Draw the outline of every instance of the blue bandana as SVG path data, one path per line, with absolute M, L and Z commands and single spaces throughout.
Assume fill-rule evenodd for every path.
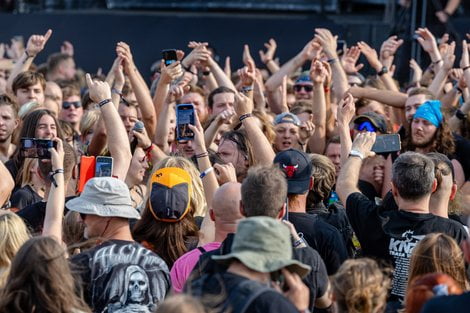
M 441 102 L 438 100 L 428 100 L 418 108 L 415 114 L 414 114 L 413 118 L 421 118 L 426 120 L 432 124 L 437 127 L 439 127 L 443 119 L 443 116 L 441 110 Z

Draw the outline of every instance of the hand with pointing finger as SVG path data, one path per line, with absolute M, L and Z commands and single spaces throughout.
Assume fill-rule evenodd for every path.
M 32 35 L 28 40 L 26 48 L 26 52 L 29 57 L 34 57 L 44 49 L 45 45 L 49 39 L 52 34 L 52 30 L 50 29 L 43 35 Z

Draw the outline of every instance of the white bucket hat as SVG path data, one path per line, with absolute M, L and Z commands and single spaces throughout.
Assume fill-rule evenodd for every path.
M 117 178 L 109 177 L 96 177 L 91 179 L 87 182 L 81 195 L 78 197 L 67 202 L 66 206 L 69 210 L 84 214 L 88 214 L 106 217 L 119 217 L 131 219 L 140 219 L 140 214 L 132 205 L 129 189 L 125 183 Z

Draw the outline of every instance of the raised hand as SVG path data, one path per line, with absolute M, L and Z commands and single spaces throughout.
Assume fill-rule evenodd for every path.
M 423 71 L 422 70 L 418 63 L 413 59 L 411 59 L 410 62 L 410 67 L 413 71 L 413 77 L 414 77 L 413 81 L 417 82 L 421 81 Z
M 347 49 L 341 60 L 341 61 L 343 68 L 347 74 L 354 74 L 360 71 L 364 66 L 364 64 L 360 64 L 356 65 L 360 56 L 361 52 L 358 46 L 352 46 L 351 48 Z
M 447 47 L 447 51 L 444 52 L 443 57 L 443 68 L 448 71 L 452 69 L 454 63 L 456 58 L 454 53 L 455 51 L 455 42 L 453 42 Z
M 313 60 L 319 58 L 321 54 L 322 48 L 322 46 L 317 41 L 313 40 L 311 40 L 306 44 L 301 52 L 301 57 L 305 60 Z
M 95 103 L 99 103 L 103 100 L 112 98 L 111 97 L 111 90 L 109 84 L 106 82 L 95 80 L 94 82 L 91 78 L 90 74 L 86 73 L 86 82 L 89 89 L 89 93 L 90 97 Z
M 205 142 L 204 135 L 204 130 L 200 123 L 199 119 L 197 114 L 194 114 L 195 124 L 195 125 L 188 124 L 188 126 L 193 133 L 194 133 L 193 144 L 194 150 L 196 154 L 200 154 L 206 152 Z
M 365 158 L 376 155 L 374 154 L 376 153 L 370 150 L 375 142 L 376 137 L 376 133 L 374 132 L 363 132 L 358 134 L 353 142 L 352 146 L 352 150 L 355 150 L 361 153 Z
M 466 40 L 463 40 L 462 43 L 462 54 L 460 62 L 460 68 L 464 69 L 470 65 L 469 56 L 469 50 L 470 48 Z
M 246 114 L 252 113 L 253 109 L 253 101 L 248 97 L 242 93 L 236 93 L 235 96 L 235 103 L 234 107 L 235 111 L 239 117 L 240 116 Z
M 222 185 L 229 182 L 237 182 L 237 177 L 235 168 L 232 163 L 225 164 L 221 164 L 215 163 L 213 167 L 214 167 L 215 171 L 215 174 L 220 185 Z
M 118 56 L 122 58 L 122 63 L 124 70 L 125 74 L 128 75 L 135 69 L 135 65 L 133 60 L 133 56 L 131 52 L 130 47 L 127 43 L 123 42 L 118 42 L 116 48 L 116 52 Z
M 251 62 L 252 63 L 255 64 L 254 60 L 251 55 L 249 47 L 246 43 L 244 46 L 243 55 L 243 64 L 244 62 L 245 66 L 249 66 Z
M 385 41 L 383 43 L 380 50 L 380 59 L 382 62 L 387 61 L 393 57 L 398 49 L 403 43 L 404 41 L 401 39 L 396 39 L 399 37 L 395 36 L 391 36 Z
M 235 112 L 233 108 L 228 108 L 230 109 L 227 109 L 218 114 L 216 118 L 215 117 L 215 122 L 219 125 L 226 124 L 230 124 L 233 116 L 235 115 Z
M 318 60 L 317 60 L 313 62 L 312 61 L 310 72 L 310 77 L 313 83 L 316 84 L 323 84 L 325 81 L 328 75 L 327 69 L 325 67 L 323 63 Z
M 437 43 L 435 38 L 433 34 L 426 28 L 420 28 L 414 32 L 419 36 L 417 40 L 425 51 L 428 53 L 434 53 L 432 52 L 438 51 Z
M 316 34 L 315 38 L 320 44 L 323 49 L 323 50 L 329 59 L 336 58 L 337 56 L 337 36 L 333 36 L 331 32 L 327 29 L 322 28 L 319 28 L 315 29 Z
M 43 35 L 32 35 L 28 40 L 26 47 L 26 52 L 29 57 L 34 57 L 44 49 L 45 45 L 49 39 L 52 34 L 52 30 L 50 29 Z
M 348 127 L 355 114 L 355 108 L 354 99 L 351 93 L 347 92 L 344 97 L 340 102 L 338 106 L 337 114 L 337 118 L 338 124 L 339 125 L 343 127 Z
M 247 87 L 248 86 L 252 86 L 256 78 L 256 69 L 253 60 L 248 59 L 247 62 L 248 65 L 238 71 L 238 75 L 239 75 L 243 86 Z
M 170 84 L 170 83 L 183 75 L 183 71 L 181 65 L 179 61 L 174 62 L 170 65 L 166 66 L 164 61 L 162 59 L 161 66 L 161 72 L 160 81 L 165 84 Z
M 263 50 L 259 50 L 259 53 L 261 61 L 265 64 L 266 64 L 270 61 L 274 60 L 275 53 L 277 48 L 277 44 L 275 40 L 272 38 L 270 39 L 269 39 L 268 43 L 265 43 L 264 45 L 267 50 L 264 52 Z
M 72 57 L 74 56 L 74 46 L 68 41 L 64 41 L 61 47 L 61 53 L 67 54 L 68 55 Z
M 369 63 L 377 72 L 380 71 L 383 65 L 380 61 L 376 50 L 372 48 L 366 43 L 362 41 L 358 42 L 358 46 L 362 53 L 367 59 Z
M 306 144 L 310 137 L 314 134 L 315 130 L 315 125 L 314 123 L 310 121 L 306 121 L 301 124 L 299 134 L 299 138 L 300 142 L 302 145 Z
M 183 60 L 183 64 L 187 67 L 189 67 L 194 64 L 206 63 L 210 57 L 210 52 L 207 48 L 207 43 L 200 43 L 191 41 L 187 46 L 194 49 L 187 55 L 187 57 Z

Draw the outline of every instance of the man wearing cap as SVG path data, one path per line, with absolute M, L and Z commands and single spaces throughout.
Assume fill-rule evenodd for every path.
M 293 149 L 289 149 L 279 153 L 275 157 L 274 162 L 285 173 L 288 185 L 287 213 L 286 214 L 287 219 L 294 225 L 297 231 L 302 232 L 305 240 L 311 247 L 317 250 L 325 263 L 329 275 L 334 274 L 345 259 L 349 258 L 345 243 L 337 229 L 322 220 L 315 215 L 306 213 L 307 198 L 308 194 L 314 183 L 312 176 L 312 165 L 307 154 L 301 151 Z
M 134 241 L 131 235 L 129 224 L 129 219 L 140 219 L 139 213 L 133 208 L 128 187 L 123 181 L 110 177 L 96 177 L 89 180 L 80 196 L 65 203 L 68 209 L 79 213 L 85 225 L 85 238 L 97 238 L 101 243 L 95 247 L 72 257 L 71 260 L 80 275 L 84 286 L 86 302 L 94 312 L 113 312 L 119 310 L 126 312 L 153 312 L 163 300 L 169 288 L 169 270 L 164 261 L 157 255 Z
M 276 116 L 273 123 L 276 136 L 274 142 L 274 149 L 277 151 L 283 151 L 291 148 L 300 147 L 306 144 L 302 142 L 301 143 L 299 135 L 301 123 L 299 119 L 296 115 L 289 112 L 285 112 Z
M 308 307 L 309 298 L 308 289 L 300 279 L 309 273 L 310 267 L 292 258 L 292 246 L 289 229 L 279 221 L 269 217 L 260 216 L 245 219 L 240 221 L 232 246 L 231 253 L 224 255 L 215 255 L 211 258 L 217 262 L 228 266 L 227 271 L 204 276 L 191 286 L 190 293 L 194 296 L 199 297 L 205 306 L 218 312 L 225 312 L 230 308 L 233 313 L 250 312 L 309 312 Z

